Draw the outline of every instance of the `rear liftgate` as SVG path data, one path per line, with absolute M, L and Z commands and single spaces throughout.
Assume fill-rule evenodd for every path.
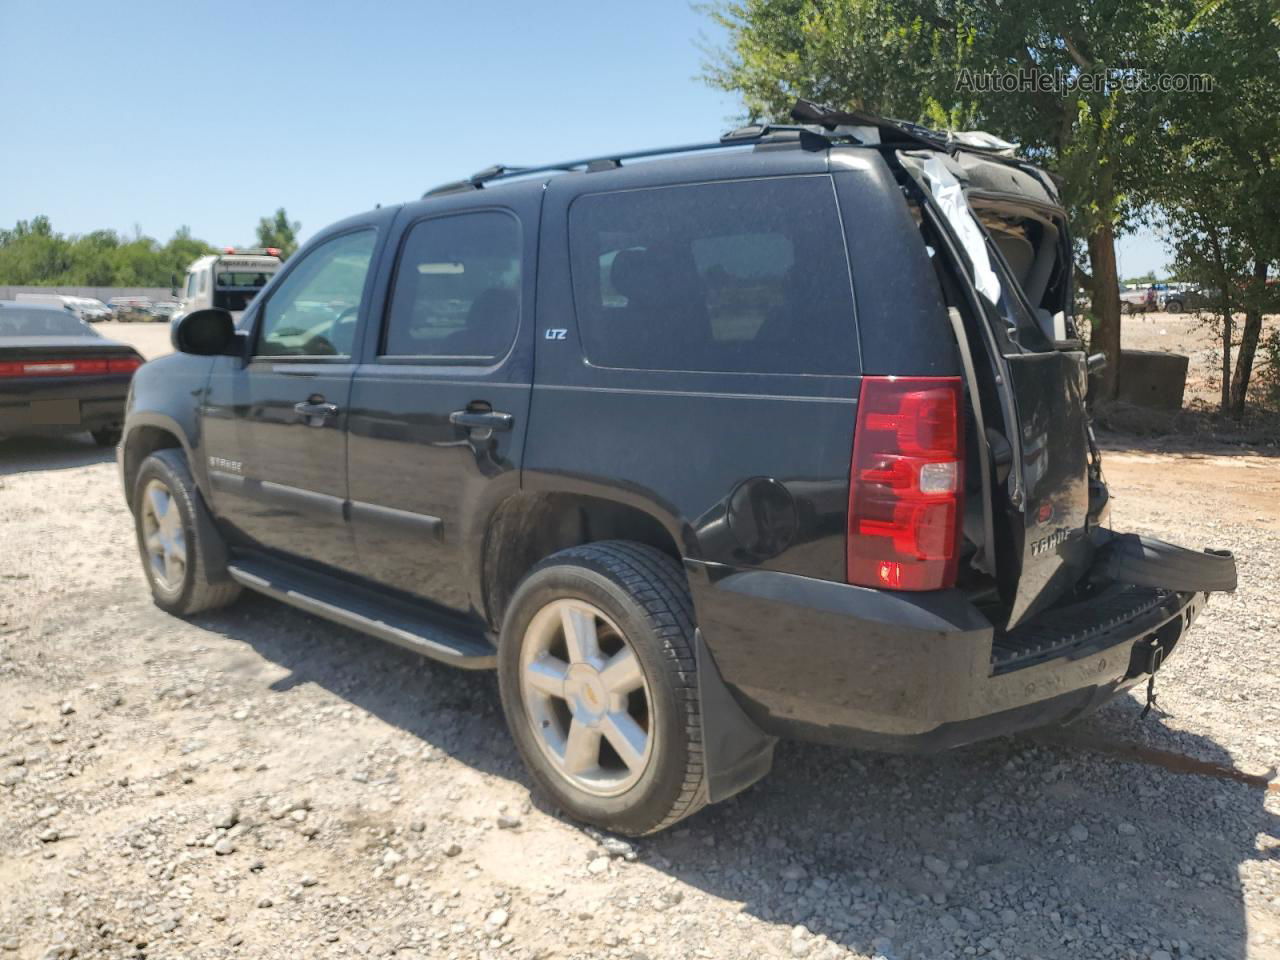
M 1011 518 L 1018 558 L 1006 627 L 1009 636 L 1038 634 L 1036 616 L 1083 581 L 1133 593 L 1200 595 L 1184 619 L 1136 642 L 1125 680 L 1148 676 L 1148 711 L 1154 703 L 1154 675 L 1209 593 L 1234 591 L 1237 571 L 1231 552 L 1218 550 L 1198 552 L 1133 534 L 1118 534 L 1100 526 L 1107 497 L 1085 408 L 1085 356 L 1082 347 L 1046 337 L 1043 347 L 1002 349 L 995 330 L 1006 320 L 996 308 L 1002 301 L 1001 283 L 1012 283 L 1007 264 L 998 260 L 995 245 L 971 209 L 960 179 L 982 164 L 1002 171 L 1022 195 L 1044 194 L 1030 201 L 1041 217 L 1046 203 L 1058 199 L 1041 173 L 1023 164 L 968 156 L 964 165 L 938 151 L 896 156 L 921 189 L 925 218 L 943 241 L 944 253 L 965 278 L 970 311 L 980 320 L 976 338 L 967 336 L 957 310 L 951 312 L 978 418 L 979 445 L 990 463 L 992 431 L 983 428 L 969 343 L 978 342 L 992 365 L 1000 403 L 999 415 L 1009 427 L 1007 436 L 995 435 L 1013 449 L 1003 497 L 996 493 L 989 468 L 982 473 L 990 507 L 1000 502 Z M 974 564 L 993 572 L 990 546 L 981 552 Z M 1052 650 L 1013 650 L 1011 660 L 1030 655 L 1052 655 Z M 1056 240 L 1069 244 L 1062 221 Z M 1007 204 L 1019 198 L 1011 194 L 998 200 Z M 990 545 L 991 522 L 988 515 L 986 526 Z M 1018 291 L 1003 291 L 1003 296 L 1017 296 Z

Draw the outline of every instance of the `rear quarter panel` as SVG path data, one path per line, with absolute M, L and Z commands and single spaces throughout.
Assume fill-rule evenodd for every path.
M 661 180 L 638 165 L 607 173 L 553 179 L 547 189 L 540 252 L 534 379 L 522 486 L 529 492 L 560 491 L 599 495 L 645 509 L 663 523 L 686 559 L 842 581 L 845 573 L 845 535 L 849 472 L 861 372 L 954 376 L 959 369 L 945 314 L 922 241 L 886 165 L 873 150 L 829 162 L 828 154 L 795 150 L 726 160 L 693 160 L 664 166 Z M 849 358 L 847 375 L 768 374 L 621 369 L 594 365 L 585 354 L 574 303 L 569 257 L 569 211 L 576 198 L 587 193 L 760 176 L 814 175 L 830 176 L 853 269 L 852 285 L 861 356 Z M 797 318 L 795 336 L 804 337 L 805 324 Z

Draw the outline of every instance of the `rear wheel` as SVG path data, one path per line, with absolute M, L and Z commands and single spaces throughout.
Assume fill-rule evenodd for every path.
M 205 546 L 199 537 L 217 535 L 181 451 L 176 449 L 163 449 L 148 456 L 139 469 L 134 488 L 133 502 L 136 536 L 145 572 L 156 604 L 171 614 L 188 615 L 226 605 L 239 595 L 241 587 L 207 568 Z
M 1175 300 L 1166 301 L 1165 308 L 1166 312 L 1173 314 L 1180 314 L 1183 310 L 1183 305 L 1181 301 Z
M 693 640 L 692 606 L 680 566 L 654 548 L 628 542 L 612 541 L 569 548 L 538 564 L 519 586 L 504 618 L 498 664 L 504 710 L 515 741 L 535 780 L 563 809 L 579 819 L 619 833 L 638 835 L 658 831 L 695 812 L 705 803 L 701 730 Z
M 93 439 L 98 446 L 107 447 L 115 446 L 119 443 L 122 434 L 120 427 L 104 427 L 90 432 Z

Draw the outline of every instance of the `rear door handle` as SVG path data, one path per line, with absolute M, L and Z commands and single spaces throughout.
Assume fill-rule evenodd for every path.
M 294 409 L 297 414 L 306 419 L 311 426 L 322 426 L 325 421 L 337 415 L 339 407 L 335 404 L 318 399 L 312 399 L 294 404 Z
M 513 421 L 513 416 L 507 412 L 460 410 L 451 413 L 448 418 L 452 424 L 470 429 L 484 429 L 508 431 L 512 429 Z

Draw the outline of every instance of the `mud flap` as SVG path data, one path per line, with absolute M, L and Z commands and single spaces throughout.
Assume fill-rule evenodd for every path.
M 776 738 L 763 733 L 741 708 L 725 684 L 699 629 L 695 631 L 695 644 L 705 769 L 704 786 L 708 802 L 715 803 L 729 798 L 747 788 L 768 773 L 771 768 Z
M 1208 549 L 1198 552 L 1161 541 L 1131 533 L 1118 534 L 1101 529 L 1097 533 L 1099 542 L 1092 573 L 1103 578 L 1133 585 L 1184 592 L 1233 592 L 1237 585 L 1237 572 L 1234 558 L 1230 551 Z

